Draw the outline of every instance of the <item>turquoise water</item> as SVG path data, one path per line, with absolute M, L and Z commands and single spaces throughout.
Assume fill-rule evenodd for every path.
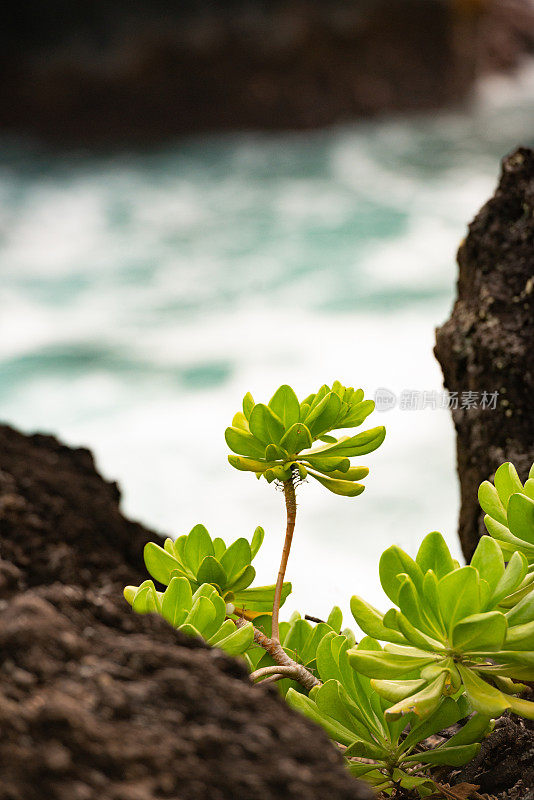
M 500 157 L 519 143 L 529 143 L 534 105 L 531 74 L 517 83 L 488 83 L 471 113 L 358 125 L 311 134 L 216 136 L 185 141 L 150 154 L 92 158 L 82 154 L 62 158 L 10 143 L 0 158 L 0 417 L 25 430 L 52 431 L 70 443 L 92 447 L 103 474 L 121 483 L 124 511 L 165 532 L 183 533 L 202 520 L 214 534 L 228 538 L 249 534 L 261 522 L 268 532 L 258 567 L 261 581 L 274 581 L 283 527 L 282 497 L 270 487 L 227 466 L 223 432 L 246 390 L 265 400 L 280 383 L 289 382 L 303 395 L 337 378 L 372 395 L 378 387 L 439 391 L 442 377 L 432 355 L 434 329 L 450 312 L 456 276 L 455 252 L 469 221 L 494 189 Z M 315 484 L 300 489 L 299 523 L 290 568 L 296 591 L 290 605 L 321 617 L 335 601 L 345 608 L 352 592 L 364 593 L 378 604 L 377 562 L 380 551 L 393 540 L 413 551 L 424 532 L 441 529 L 457 553 L 455 534 L 458 498 L 454 466 L 454 435 L 447 410 L 403 411 L 396 409 L 370 418 L 389 429 L 384 447 L 362 461 L 371 467 L 367 491 L 354 501 L 337 498 Z

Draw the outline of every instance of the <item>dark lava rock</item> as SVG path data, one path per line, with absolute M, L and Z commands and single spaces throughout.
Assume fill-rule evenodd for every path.
M 459 534 L 465 558 L 470 558 L 481 535 L 486 532 L 477 498 L 479 483 L 492 477 L 496 468 L 505 461 L 513 461 L 523 481 L 534 459 L 534 151 L 521 148 L 504 159 L 499 185 L 493 198 L 483 207 L 469 227 L 469 233 L 458 252 L 459 274 L 456 302 L 450 318 L 437 332 L 436 356 L 442 367 L 445 386 L 452 392 L 478 392 L 499 392 L 496 410 L 477 408 L 452 410 L 457 436 L 457 463 L 461 489 L 461 504 Z
M 534 722 L 503 715 L 497 722 L 494 732 L 483 741 L 479 754 L 456 775 L 454 782 L 478 785 L 480 793 L 487 793 L 498 800 L 525 800 L 532 796 L 534 784 Z
M 156 536 L 138 524 L 124 518 L 119 509 L 120 493 L 116 484 L 105 482 L 97 472 L 90 452 L 85 449 L 72 449 L 58 442 L 54 437 L 41 435 L 26 436 L 6 426 L 1 426 L 0 434 L 0 557 L 11 564 L 10 570 L 18 569 L 24 585 L 29 587 L 58 582 L 96 588 L 110 582 L 117 583 L 138 582 L 147 578 L 143 571 L 142 552 L 145 543 Z M 0 595 L 6 580 L 0 563 Z
M 87 450 L 71 450 L 47 435 L 28 437 L 0 425 L 0 800 L 279 800 L 325 800 L 371 800 L 371 791 L 348 775 L 337 752 L 322 730 L 288 708 L 274 688 L 264 689 L 250 685 L 244 665 L 196 639 L 187 638 L 169 627 L 160 617 L 134 615 L 121 597 L 122 584 L 144 578 L 141 556 L 143 542 L 156 536 L 121 516 L 117 486 L 102 481 Z

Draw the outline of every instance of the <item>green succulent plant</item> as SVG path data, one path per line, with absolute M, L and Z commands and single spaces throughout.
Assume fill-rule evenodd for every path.
M 534 464 L 530 470 L 529 477 L 523 486 L 512 463 L 508 462 L 501 465 L 495 472 L 494 485 L 488 481 L 482 482 L 478 494 L 480 505 L 486 513 L 484 520 L 488 532 L 498 543 L 506 560 L 510 559 L 516 551 L 520 552 L 526 557 L 528 564 L 528 574 L 514 596 L 510 598 L 508 605 L 512 605 L 534 589 Z
M 358 427 L 374 409 L 374 401 L 364 399 L 364 391 L 345 387 L 337 380 L 331 388 L 326 385 L 300 403 L 292 388 L 286 385 L 280 386 L 267 405 L 255 402 L 251 394 L 247 393 L 243 400 L 243 411 L 235 414 L 231 427 L 226 428 L 225 437 L 229 448 L 236 454 L 228 457 L 230 464 L 237 469 L 256 473 L 258 478 L 264 476 L 268 482 L 290 480 L 293 472 L 303 480 L 309 475 L 335 494 L 352 497 L 360 494 L 366 488 L 358 482 L 368 474 L 368 468 L 357 466 L 351 467 L 350 458 L 366 454 L 378 448 L 385 438 L 385 430 L 382 425 L 353 436 L 333 437 L 330 432 L 342 429 Z M 319 440 L 324 444 L 312 447 Z
M 254 633 L 252 624 L 248 622 L 238 628 L 232 620 L 227 618 L 226 604 L 216 589 L 208 583 L 202 584 L 193 594 L 190 581 L 184 577 L 172 577 L 164 593 L 157 591 L 153 582 L 149 579 L 138 586 L 127 586 L 124 590 L 125 598 L 135 611 L 140 614 L 155 613 L 159 614 L 175 628 L 187 634 L 202 637 L 211 645 L 221 648 L 229 654 L 235 656 L 243 654 L 252 645 Z
M 153 542 L 148 542 L 144 549 L 144 560 L 148 571 L 155 580 L 165 585 L 169 584 L 173 577 L 187 578 L 194 592 L 203 584 L 211 584 L 226 602 L 228 613 L 252 619 L 258 614 L 263 614 L 272 610 L 275 586 L 250 587 L 257 573 L 251 563 L 257 554 L 264 540 L 264 530 L 260 526 L 255 530 L 250 543 L 244 538 L 239 538 L 228 547 L 221 538 L 212 539 L 204 525 L 198 524 L 186 535 L 182 535 L 174 541 L 167 537 L 163 548 Z M 283 586 L 281 604 L 291 592 L 291 584 L 287 582 Z
M 279 631 L 280 635 L 280 642 L 286 654 L 297 663 L 304 665 L 313 675 L 317 676 L 317 650 L 326 635 L 340 633 L 343 617 L 340 607 L 334 607 L 326 620 L 313 624 L 302 618 L 299 612 L 294 612 L 288 622 L 281 622 Z M 262 669 L 268 667 L 274 667 L 276 663 L 270 655 L 259 647 L 248 650 L 247 659 L 254 670 Z M 254 625 L 269 637 L 272 633 L 270 615 L 265 615 L 254 620 Z M 288 689 L 292 688 L 296 691 L 303 691 L 297 680 L 285 679 L 277 683 L 282 695 L 286 695 Z M 351 644 L 355 644 L 355 634 L 348 628 L 342 632 L 345 639 Z
M 428 774 L 429 768 L 435 765 L 461 766 L 474 757 L 480 748 L 480 741 L 492 727 L 492 721 L 485 715 L 475 715 L 456 734 L 433 749 L 421 749 L 420 744 L 430 736 L 456 723 L 471 711 L 465 697 L 443 699 L 432 713 L 422 719 L 414 713 L 391 717 L 385 713 L 394 703 L 376 693 L 371 679 L 351 669 L 348 653 L 356 651 L 382 653 L 382 648 L 376 640 L 366 637 L 350 651 L 351 643 L 345 636 L 330 632 L 323 637 L 318 645 L 316 657 L 317 670 L 323 682 L 306 696 L 290 688 L 287 694 L 288 703 L 322 726 L 333 740 L 342 745 L 352 774 L 363 778 L 378 789 L 387 793 L 395 786 L 400 786 L 409 791 L 416 790 L 422 797 L 435 791 L 435 786 Z
M 506 566 L 498 543 L 489 536 L 482 537 L 469 566 L 460 567 L 453 559 L 441 534 L 434 532 L 425 537 L 414 561 L 396 545 L 388 548 L 380 559 L 380 578 L 383 589 L 396 606 L 383 615 L 356 595 L 351 601 L 351 610 L 361 629 L 370 636 L 388 642 L 381 652 L 352 649 L 348 657 L 354 669 L 372 678 L 372 687 L 383 696 L 397 701 L 384 713 L 393 719 L 412 712 L 423 718 L 434 712 L 444 697 L 464 691 L 473 709 L 488 716 L 498 716 L 508 709 L 534 720 L 534 703 L 514 696 L 527 688 L 517 681 L 534 680 L 534 590 L 508 610 L 500 604 L 521 585 L 528 568 L 524 554 L 515 552 Z

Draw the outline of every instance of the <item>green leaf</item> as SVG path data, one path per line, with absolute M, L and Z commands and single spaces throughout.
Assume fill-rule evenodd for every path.
M 279 444 L 281 439 L 284 434 L 284 426 L 280 418 L 266 405 L 261 403 L 255 405 L 251 413 L 249 421 L 250 431 L 258 440 L 266 445 L 272 443 Z
M 462 746 L 434 749 L 411 755 L 406 758 L 406 762 L 419 762 L 429 764 L 437 764 L 458 767 L 463 765 L 470 761 L 476 756 L 480 749 L 481 744 L 472 744 Z
M 235 455 L 229 455 L 228 460 L 231 466 L 241 471 L 246 471 L 258 473 L 259 472 L 263 472 L 267 469 L 276 466 L 276 461 L 260 461 L 258 460 Z
M 511 707 L 510 701 L 504 694 L 494 687 L 487 683 L 470 669 L 466 668 L 461 664 L 457 664 L 458 668 L 460 672 L 467 696 L 474 710 L 491 717 L 498 717 L 505 711 Z
M 359 757 L 377 760 L 383 760 L 387 758 L 389 754 L 387 749 L 375 743 L 362 740 L 355 740 L 347 749 L 344 754 L 346 758 Z
M 508 528 L 490 517 L 489 515 L 485 515 L 484 522 L 490 535 L 498 541 L 503 549 L 503 553 L 506 558 L 506 551 L 512 554 L 515 550 L 519 549 L 530 556 L 531 560 L 534 553 L 534 546 L 515 536 L 510 532 Z
M 454 625 L 452 632 L 452 647 L 462 652 L 467 652 L 481 650 L 496 651 L 502 648 L 507 633 L 507 623 L 505 615 L 498 611 L 493 611 L 470 615 Z
M 341 399 L 336 393 L 330 392 L 312 409 L 306 418 L 305 422 L 312 436 L 316 437 L 331 430 L 339 414 L 341 407 Z
M 250 415 L 255 404 L 254 400 L 250 392 L 247 392 L 243 399 L 243 412 L 247 420 L 250 418 Z
M 232 583 L 227 585 L 230 588 L 234 594 L 247 589 L 255 578 L 256 572 L 253 566 L 247 565 L 244 569 L 240 570 L 234 578 Z
M 422 647 L 422 641 L 413 642 L 414 636 L 421 640 L 420 633 L 424 633 L 431 637 L 436 633 L 427 620 L 424 610 L 424 598 L 421 591 L 417 592 L 415 584 L 409 575 L 400 575 L 398 577 L 401 582 L 399 591 L 397 604 L 401 610 L 402 614 L 412 625 L 411 631 L 408 630 L 408 625 L 404 625 L 401 616 L 398 617 L 398 621 L 399 627 L 404 636 L 409 639 L 418 647 Z M 438 643 L 434 638 L 429 642 L 427 637 L 424 649 L 428 649 L 429 643 L 432 647 Z
M 422 720 L 414 719 L 411 723 L 410 731 L 402 743 L 402 747 L 404 751 L 408 750 L 415 745 L 440 731 L 449 727 L 466 715 L 467 711 L 467 704 L 463 698 L 464 702 L 458 702 L 449 697 L 444 697 L 435 712 L 428 717 Z
M 318 471 L 330 474 L 337 471 L 344 473 L 339 477 L 346 478 L 346 473 L 350 467 L 350 460 L 345 457 L 336 456 L 332 457 L 316 456 L 311 454 L 306 457 L 306 463 Z
M 381 584 L 385 592 L 392 602 L 397 604 L 400 588 L 404 580 L 400 576 L 406 574 L 411 578 L 418 593 L 422 591 L 423 579 L 423 575 L 421 569 L 418 564 L 409 557 L 401 548 L 396 545 L 392 545 L 383 552 L 379 564 L 379 572 Z
M 233 632 L 217 642 L 216 646 L 220 648 L 230 655 L 235 656 L 242 654 L 252 646 L 254 638 L 254 632 L 252 623 L 248 623 L 243 626 L 234 630 Z
M 231 585 L 243 568 L 250 564 L 252 557 L 250 543 L 244 538 L 239 538 L 229 546 L 226 551 L 221 557 L 221 564 L 227 575 L 228 584 Z
M 374 411 L 375 405 L 374 401 L 370 400 L 365 401 L 352 406 L 350 411 L 342 421 L 342 428 L 356 427 L 363 423 L 364 420 Z
M 442 616 L 450 632 L 457 622 L 467 616 L 480 611 L 479 580 L 478 572 L 471 566 L 466 566 L 445 575 L 438 583 L 438 594 Z
M 534 620 L 530 621 L 530 622 L 510 628 L 507 633 L 505 647 L 514 650 L 532 650 L 534 647 Z
M 481 577 L 485 579 L 493 592 L 503 575 L 505 568 L 502 552 L 497 542 L 491 536 L 482 536 L 478 544 L 471 560 L 471 565 L 477 569 Z
M 206 629 L 215 618 L 215 609 L 211 601 L 206 597 L 200 595 L 193 603 L 191 610 L 186 618 L 185 623 L 192 626 L 201 633 Z
M 509 696 L 510 707 L 513 712 L 529 720 L 534 720 L 534 702 L 519 698 Z
M 225 440 L 230 449 L 235 453 L 253 458 L 263 458 L 265 451 L 265 445 L 253 435 L 245 432 L 237 428 L 232 427 L 228 427 L 225 432 Z
M 440 747 L 446 748 L 471 744 L 481 741 L 494 726 L 490 717 L 479 713 L 473 715 L 461 729 Z
M 511 462 L 506 462 L 499 467 L 495 472 L 494 483 L 498 493 L 502 505 L 507 508 L 509 499 L 512 494 L 523 491 L 523 486 L 519 478 L 516 470 Z
M 416 557 L 416 562 L 424 573 L 431 569 L 439 579 L 450 572 L 454 569 L 454 563 L 448 547 L 441 533 L 435 531 L 426 535 L 421 544 Z
M 133 598 L 132 607 L 135 612 L 141 614 L 153 613 L 157 611 L 155 594 L 156 594 L 154 585 L 152 581 L 147 580 L 137 588 Z
M 252 612 L 266 612 L 271 611 L 274 598 L 274 585 L 269 586 L 261 586 L 250 588 L 235 592 L 233 601 L 236 606 Z M 292 586 L 290 582 L 284 582 L 282 591 L 281 604 L 282 606 L 291 592 Z
M 305 650 L 306 642 L 312 631 L 312 627 L 309 622 L 303 619 L 297 619 L 291 627 L 287 636 L 284 641 L 284 648 L 290 649 L 301 661 L 301 653 Z
M 227 584 L 227 576 L 225 571 L 219 562 L 214 556 L 208 555 L 203 560 L 197 572 L 197 578 L 199 582 L 204 583 L 216 584 L 219 588 L 224 589 Z
M 313 441 L 309 430 L 305 424 L 299 422 L 292 425 L 286 433 L 282 437 L 280 443 L 290 454 L 299 454 L 303 449 L 308 448 L 312 445 Z
M 336 469 L 328 472 L 328 477 L 338 479 L 352 481 L 358 481 L 366 477 L 369 473 L 369 469 L 365 467 L 352 467 L 344 471 Z
M 313 693 L 313 699 L 322 714 L 335 720 L 352 733 L 353 740 L 357 737 L 370 738 L 367 728 L 362 722 L 361 713 L 356 719 L 351 712 L 351 707 L 350 700 L 339 682 L 331 679 L 327 681 Z M 382 758 L 384 753 L 382 750 Z
M 223 539 L 217 536 L 214 540 L 213 538 L 214 555 L 219 561 L 222 555 L 226 549 L 226 545 Z
M 392 680 L 383 680 L 371 679 L 371 686 L 377 691 L 380 696 L 393 703 L 396 703 L 416 693 L 426 685 L 426 681 L 421 679 L 407 680 L 398 681 Z
M 520 493 L 511 495 L 508 506 L 508 521 L 510 530 L 514 535 L 530 544 L 534 545 L 534 501 L 525 495 Z
M 181 574 L 183 571 L 182 566 L 179 561 L 153 542 L 149 542 L 145 545 L 144 552 L 144 559 L 147 570 L 154 579 L 164 584 L 168 584 L 170 580 L 171 572 L 178 570 Z
M 170 583 L 164 593 L 162 601 L 162 616 L 175 628 L 179 627 L 184 621 L 192 606 L 192 591 L 189 581 L 185 578 L 180 578 L 176 577 L 171 579 Z
M 252 538 L 250 547 L 251 549 L 251 560 L 253 560 L 257 554 L 263 542 L 265 533 L 262 527 L 258 526 L 255 530 Z
M 507 525 L 507 519 L 506 510 L 501 501 L 495 487 L 488 481 L 484 481 L 479 488 L 478 495 L 479 503 L 485 513 L 503 525 Z
M 340 607 L 334 606 L 329 615 L 327 619 L 327 624 L 337 633 L 339 633 L 341 629 L 343 619 L 343 615 Z
M 188 535 L 184 547 L 184 557 L 186 565 L 190 568 L 193 574 L 197 575 L 200 565 L 206 556 L 213 556 L 214 552 L 212 540 L 206 528 L 201 524 L 196 524 Z
M 363 632 L 372 637 L 384 641 L 391 641 L 400 644 L 406 644 L 407 642 L 404 636 L 395 630 L 386 627 L 383 622 L 383 615 L 376 609 L 361 598 L 355 595 L 351 598 L 350 605 L 351 611 L 355 620 Z
M 425 573 L 423 581 L 423 595 L 427 617 L 431 620 L 433 625 L 436 630 L 436 635 L 440 638 L 440 631 L 443 635 L 446 631 L 442 617 L 439 603 L 438 588 L 438 580 L 433 570 L 429 569 Z
M 422 718 L 426 717 L 435 712 L 441 702 L 447 676 L 444 671 L 425 687 L 414 694 L 398 702 L 385 711 L 386 718 L 396 719 L 413 712 L 417 717 Z
M 357 496 L 363 492 L 365 488 L 363 484 L 355 483 L 350 481 L 328 478 L 319 474 L 309 470 L 309 474 L 331 492 L 335 494 L 347 497 L 353 497 Z
M 300 405 L 293 389 L 287 385 L 282 385 L 277 390 L 271 399 L 268 404 L 271 409 L 282 422 L 286 430 L 296 423 L 300 421 Z
M 517 589 L 527 572 L 528 564 L 526 557 L 520 552 L 516 551 L 512 556 L 509 561 L 502 577 L 499 581 L 492 595 L 491 599 L 494 604 L 497 604 L 507 596 Z
M 505 614 L 509 627 L 526 624 L 534 619 L 534 590 L 532 590 L 519 602 Z
M 398 628 L 411 645 L 424 650 L 443 650 L 443 644 L 434 638 L 423 633 L 421 624 L 415 625 L 401 612 L 396 613 Z M 400 603 L 402 603 L 403 587 L 401 590 Z
M 275 466 L 277 462 L 284 461 L 288 460 L 288 451 L 284 448 L 282 446 L 271 443 L 265 448 L 265 459 L 270 462 L 272 462 L 272 466 Z
M 427 656 L 413 656 L 396 654 L 384 652 L 366 651 L 353 648 L 348 651 L 349 660 L 353 669 L 371 678 L 384 679 L 394 679 L 402 677 L 420 669 L 426 665 L 436 661 L 438 657 L 431 654 Z
M 326 456 L 335 455 L 350 457 L 354 457 L 366 454 L 375 450 L 381 445 L 384 440 L 386 432 L 384 426 L 379 426 L 351 437 L 343 437 L 335 445 L 327 446 L 321 449 L 321 454 Z
M 314 702 L 308 697 L 290 688 L 287 693 L 286 700 L 291 707 L 301 712 L 310 719 L 323 727 L 327 733 L 333 740 L 346 745 L 351 744 L 354 740 L 354 736 L 352 732 L 333 719 L 324 716 L 319 710 Z
M 232 427 L 234 427 L 249 433 L 249 428 L 248 421 L 245 415 L 241 412 L 237 412 L 234 416 L 232 420 Z
M 276 480 L 283 482 L 288 481 L 291 477 L 291 470 L 290 465 L 286 465 L 282 466 L 279 466 L 266 470 L 265 477 L 269 483 L 270 483 Z

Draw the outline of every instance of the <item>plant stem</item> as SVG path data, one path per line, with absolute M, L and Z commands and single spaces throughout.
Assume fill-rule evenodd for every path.
M 277 666 L 268 666 L 259 669 L 250 674 L 251 680 L 255 681 L 267 676 L 278 675 L 285 677 L 295 677 L 295 668 L 292 666 Z
M 278 641 L 268 637 L 261 631 L 253 626 L 254 636 L 254 641 L 265 650 L 269 653 L 278 666 L 283 667 L 290 667 L 292 672 L 292 677 L 300 683 L 305 689 L 309 690 L 315 686 L 322 684 L 304 665 L 298 663 L 288 656 Z M 242 627 L 247 624 L 243 618 L 236 621 L 236 627 Z
M 279 613 L 284 579 L 292 541 L 296 518 L 296 500 L 294 479 L 292 474 L 291 478 L 283 483 L 287 519 L 285 540 L 282 555 L 274 596 L 272 616 L 272 639 L 279 643 Z

